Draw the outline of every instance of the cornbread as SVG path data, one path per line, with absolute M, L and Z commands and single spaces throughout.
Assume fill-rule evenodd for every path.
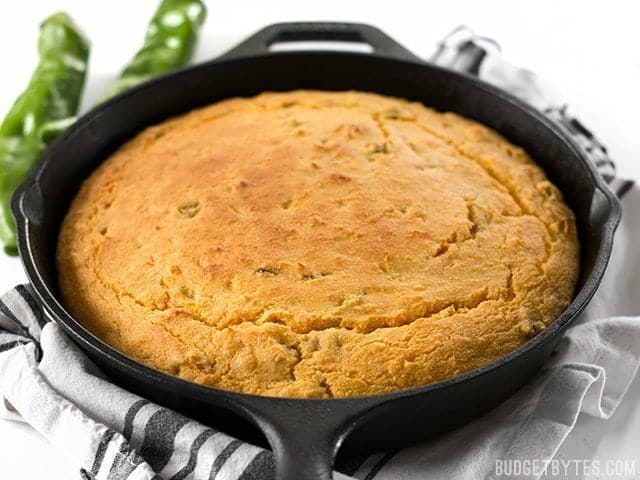
M 579 248 L 574 217 L 557 190 L 523 150 L 482 125 L 451 113 L 439 113 L 418 103 L 361 92 L 295 91 L 224 100 L 146 129 L 110 156 L 83 184 L 61 227 L 57 255 L 60 289 L 68 310 L 91 332 L 120 351 L 156 369 L 209 386 L 255 394 L 285 397 L 342 397 L 368 395 L 424 385 L 471 370 L 508 353 L 548 326 L 571 300 L 579 266 Z

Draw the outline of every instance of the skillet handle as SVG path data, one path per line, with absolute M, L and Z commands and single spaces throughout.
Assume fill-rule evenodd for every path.
M 364 43 L 372 46 L 374 55 L 410 61 L 423 61 L 383 32 L 377 28 L 366 24 L 356 23 L 326 22 L 288 22 L 286 23 L 277 23 L 263 28 L 220 57 L 222 59 L 226 59 L 262 55 L 269 52 L 269 47 L 276 42 L 326 41 Z
M 358 422 L 362 415 L 372 407 L 381 403 L 374 398 L 362 397 L 357 399 L 323 400 L 305 400 L 282 398 L 261 398 L 259 402 L 246 403 L 244 407 L 250 418 L 256 422 L 267 438 L 275 457 L 275 480 L 331 480 L 333 476 L 333 466 L 336 455 L 344 439 Z
M 333 476 L 333 466 L 336 449 L 336 441 L 331 436 L 317 435 L 309 435 L 304 426 L 300 425 L 290 429 L 280 430 L 271 434 L 265 429 L 274 454 L 276 467 L 275 480 L 300 480 L 304 479 L 323 480 L 331 480 Z

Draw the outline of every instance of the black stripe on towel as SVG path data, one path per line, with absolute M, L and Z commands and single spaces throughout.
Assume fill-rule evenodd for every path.
M 128 443 L 132 437 L 133 429 L 133 423 L 138 412 L 146 405 L 150 403 L 148 400 L 140 399 L 132 404 L 127 411 L 124 421 L 123 435 L 126 441 L 121 444 L 114 458 L 110 468 L 107 480 L 121 480 L 127 478 L 137 467 L 144 460 L 131 449 Z
M 197 458 L 200 448 L 206 441 L 218 432 L 211 430 L 205 430 L 199 434 L 193 442 L 190 451 L 190 456 L 186 465 L 173 476 L 170 480 L 182 480 L 192 473 L 196 466 Z
M 106 451 L 109 444 L 115 435 L 115 430 L 107 429 L 103 435 L 98 446 L 92 467 L 90 472 L 94 475 L 97 475 L 103 462 Z
M 125 416 L 123 432 L 123 436 L 130 442 L 133 431 L 133 423 L 137 413 L 146 405 L 151 403 L 148 400 L 142 399 L 133 403 L 128 410 Z
M 83 468 L 81 468 L 80 471 L 80 475 L 83 480 L 95 480 L 95 476 Z
M 45 318 L 41 307 L 34 298 L 24 285 L 18 285 L 15 289 L 29 307 L 33 314 L 39 327 L 42 329 L 47 322 Z
M 129 477 L 129 476 L 144 460 L 132 450 L 126 441 L 123 441 L 120 446 L 118 451 L 113 460 L 106 480 L 123 480 Z
M 33 338 L 27 328 L 19 321 L 15 315 L 3 301 L 0 297 L 0 313 L 4 314 L 8 320 L 10 320 L 18 329 L 21 335 L 33 339 Z
M 226 462 L 231 456 L 243 443 L 238 440 L 234 440 L 226 446 L 220 454 L 215 460 L 210 473 L 209 480 L 214 480 Z
M 15 322 L 16 321 L 16 317 L 13 313 L 4 302 L 0 298 L 0 312 L 4 314 L 7 317 Z
M 161 409 L 151 415 L 145 427 L 144 439 L 139 451 L 139 453 L 147 462 L 155 472 L 160 472 L 170 460 L 174 449 L 174 444 L 176 435 L 181 428 L 189 422 L 189 420 L 173 411 Z
M 634 186 L 634 182 L 630 180 L 624 180 L 621 184 L 617 186 L 616 190 L 616 194 L 620 199 L 629 192 L 632 187 Z
M 273 480 L 275 477 L 275 464 L 272 452 L 268 451 L 263 451 L 256 455 L 238 478 L 238 480 Z
M 28 344 L 29 342 L 25 340 L 16 340 L 1 344 L 0 345 L 0 353 L 11 349 L 17 346 Z

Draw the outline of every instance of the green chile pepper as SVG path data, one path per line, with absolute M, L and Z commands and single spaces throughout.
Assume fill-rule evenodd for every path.
M 77 112 L 86 75 L 89 52 L 89 43 L 67 14 L 60 12 L 49 17 L 41 23 L 38 44 L 39 62 L 25 91 L 18 97 L 0 126 L 0 240 L 4 243 L 6 252 L 15 255 L 17 251 L 14 224 L 10 208 L 11 198 L 15 190 L 27 175 L 46 147 L 55 138 L 72 122 Z
M 148 27 L 144 43 L 141 48 L 122 72 L 116 84 L 108 93 L 105 98 L 110 97 L 153 77 L 170 71 L 180 67 L 187 63 L 192 55 L 198 32 L 206 17 L 206 8 L 203 2 L 199 0 L 163 0 L 156 11 Z
M 25 178 L 44 150 L 55 138 L 74 122 L 85 80 L 89 50 L 88 42 L 66 13 L 57 13 L 46 19 L 40 26 L 39 50 L 40 62 L 27 88 L 15 102 L 0 127 L 0 240 L 4 243 L 6 253 L 17 255 L 15 228 L 10 208 L 11 198 L 15 190 Z M 121 74 L 116 84 L 106 97 L 112 96 L 153 77 L 183 66 L 191 58 L 199 30 L 206 16 L 206 7 L 201 0 L 162 0 L 148 27 L 144 44 Z

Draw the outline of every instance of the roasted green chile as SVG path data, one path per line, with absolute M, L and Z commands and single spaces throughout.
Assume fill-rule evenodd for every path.
M 198 32 L 206 17 L 206 8 L 203 2 L 199 0 L 163 0 L 156 11 L 148 27 L 144 43 L 141 48 L 122 72 L 116 84 L 108 93 L 106 97 L 112 96 L 153 77 L 170 71 L 185 65 L 192 56 Z
M 6 253 L 15 255 L 17 252 L 14 221 L 10 209 L 11 198 L 15 190 L 27 175 L 46 147 L 53 140 L 69 125 L 75 120 L 85 79 L 89 54 L 89 43 L 67 14 L 60 12 L 49 17 L 41 23 L 38 43 L 39 61 L 27 87 L 14 103 L 0 126 L 0 239 L 4 244 Z

